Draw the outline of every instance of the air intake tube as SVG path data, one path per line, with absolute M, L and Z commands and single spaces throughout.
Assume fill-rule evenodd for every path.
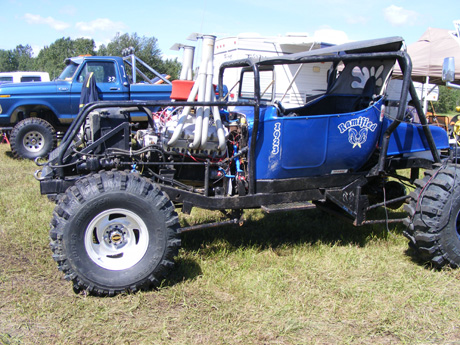
M 196 97 L 199 102 L 209 102 L 215 100 L 214 88 L 212 83 L 213 75 L 213 62 L 215 41 L 216 37 L 211 35 L 202 35 L 203 42 L 202 57 L 197 79 L 193 87 L 187 100 L 189 102 L 194 102 Z M 219 150 L 225 149 L 226 141 L 224 131 L 218 107 L 209 107 L 197 106 L 195 111 L 196 115 L 195 130 L 193 143 L 189 144 L 191 149 L 198 149 L 206 144 L 207 140 L 209 124 L 209 119 L 212 109 L 212 114 L 216 125 L 219 145 Z M 169 146 L 174 145 L 182 133 L 185 122 L 190 113 L 191 107 L 187 105 L 178 119 L 178 123 L 171 138 L 168 143 Z

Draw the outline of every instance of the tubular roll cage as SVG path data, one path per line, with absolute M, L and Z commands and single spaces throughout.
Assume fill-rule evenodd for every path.
M 262 205 L 313 200 L 323 200 L 325 195 L 314 184 L 309 184 L 311 188 L 301 190 L 274 192 L 257 192 L 257 182 L 255 178 L 256 164 L 255 165 L 256 140 L 259 128 L 260 110 L 261 105 L 259 67 L 265 65 L 310 63 L 319 62 L 343 62 L 362 59 L 370 60 L 389 59 L 395 59 L 399 63 L 403 76 L 403 83 L 401 97 L 398 106 L 397 116 L 393 123 L 388 127 L 383 135 L 382 144 L 377 164 L 368 172 L 366 177 L 373 177 L 385 173 L 385 165 L 390 136 L 403 120 L 407 97 L 409 92 L 415 104 L 434 161 L 440 163 L 440 158 L 434 140 L 413 84 L 410 77 L 412 68 L 412 64 L 409 55 L 405 51 L 384 52 L 320 56 L 316 55 L 291 59 L 280 58 L 267 61 L 255 61 L 248 59 L 229 62 L 222 64 L 219 71 L 219 99 L 222 99 L 223 81 L 223 76 L 225 69 L 243 67 L 252 69 L 254 73 L 254 83 L 255 99 L 233 102 L 216 101 L 212 102 L 186 102 L 178 101 L 174 102 L 156 101 L 102 101 L 85 105 L 65 135 L 57 152 L 57 158 L 54 162 L 58 177 L 65 181 L 64 167 L 66 163 L 66 153 L 89 113 L 93 110 L 110 107 L 143 109 L 150 118 L 152 114 L 144 110 L 148 107 L 169 106 L 217 106 L 221 107 L 240 106 L 250 106 L 254 108 L 254 115 L 252 133 L 252 138 L 250 142 L 248 162 L 248 192 L 246 196 L 232 197 L 209 197 L 209 168 L 217 165 L 208 161 L 188 164 L 204 165 L 205 169 L 204 185 L 206 191 L 202 194 L 196 193 L 193 188 L 186 189 L 160 183 L 160 188 L 167 193 L 173 202 L 183 203 L 183 212 L 189 211 L 195 206 L 214 210 L 231 209 L 256 208 Z M 354 180 L 362 181 L 365 177 L 361 175 L 354 175 Z M 150 162 L 145 165 L 161 165 L 165 162 Z M 180 165 L 182 162 L 167 162 L 171 165 Z M 174 181 L 166 179 L 159 179 L 168 182 Z M 357 223 L 363 224 L 364 220 Z M 361 218 L 357 214 L 355 218 Z M 175 184 L 180 186 L 179 181 Z
M 254 74 L 255 106 L 253 130 L 252 138 L 256 138 L 258 132 L 260 109 L 260 89 L 259 66 L 281 64 L 295 64 L 310 63 L 331 62 L 336 63 L 362 59 L 368 60 L 395 59 L 398 63 L 401 69 L 403 77 L 401 96 L 398 106 L 398 111 L 396 119 L 386 130 L 383 136 L 381 151 L 376 169 L 373 169 L 370 176 L 375 176 L 384 171 L 388 148 L 391 135 L 404 119 L 405 105 L 407 103 L 408 89 L 415 106 L 418 114 L 434 160 L 438 164 L 441 160 L 425 115 L 411 78 L 412 64 L 410 57 L 405 51 L 397 51 L 395 52 L 387 52 L 356 54 L 351 54 L 330 56 L 316 56 L 300 57 L 294 60 L 282 58 L 256 62 L 250 59 L 233 61 L 222 64 L 219 73 L 219 86 L 223 84 L 223 76 L 225 68 L 248 67 L 253 69 Z M 255 164 L 250 163 L 249 167 L 250 173 L 250 193 L 255 193 Z M 252 139 L 250 150 L 250 156 L 254 158 L 255 154 L 256 142 Z

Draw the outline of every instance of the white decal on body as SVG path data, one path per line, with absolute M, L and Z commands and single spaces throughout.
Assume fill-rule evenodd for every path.
M 280 144 L 281 130 L 281 124 L 280 122 L 276 122 L 274 128 L 273 137 L 272 150 L 272 154 L 276 155 L 277 154 L 279 153 Z
M 348 141 L 352 144 L 354 149 L 357 145 L 360 149 L 362 145 L 367 141 L 368 131 L 374 132 L 377 128 L 377 124 L 373 123 L 369 118 L 363 117 L 352 119 L 338 125 L 338 128 L 341 134 L 342 134 L 348 131 Z M 359 127 L 359 132 L 355 127 Z

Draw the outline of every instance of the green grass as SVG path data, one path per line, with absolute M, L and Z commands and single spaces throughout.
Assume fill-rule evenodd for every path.
M 227 227 L 184 234 L 176 268 L 158 290 L 117 296 L 113 298 L 99 298 L 74 294 L 70 283 L 64 280 L 51 256 L 48 246 L 48 230 L 54 204 L 39 194 L 39 185 L 32 175 L 36 168 L 33 162 L 12 159 L 8 145 L 0 146 L 0 344 L 460 344 L 460 271 L 447 269 L 439 271 L 430 269 L 410 257 L 400 226 L 387 233 L 383 226 L 355 228 L 316 210 L 303 212 L 269 215 L 254 210 L 245 212 L 246 224 L 242 227 Z M 181 216 L 182 225 L 217 219 L 220 214 L 195 209 L 191 216 Z

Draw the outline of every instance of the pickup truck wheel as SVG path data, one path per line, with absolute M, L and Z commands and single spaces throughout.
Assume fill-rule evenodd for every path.
M 45 157 L 56 145 L 56 136 L 54 127 L 45 120 L 38 118 L 26 118 L 15 125 L 11 132 L 11 139 L 10 137 L 11 148 L 13 155 L 18 158 L 34 159 L 38 157 Z
M 409 204 L 405 205 L 405 210 L 410 214 L 406 221 L 407 229 L 405 234 L 410 240 L 410 246 L 416 250 L 420 258 L 438 268 L 448 265 L 455 268 L 460 266 L 460 190 L 459 186 L 460 178 L 460 166 L 452 165 L 427 171 L 423 180 L 415 180 L 416 190 L 411 193 L 411 199 Z
M 180 245 L 178 217 L 170 200 L 151 181 L 136 174 L 124 172 L 102 172 L 79 180 L 60 197 L 54 212 L 50 232 L 50 245 L 59 268 L 65 274 L 65 278 L 72 281 L 76 292 L 84 290 L 90 294 L 101 296 L 112 296 L 122 292 L 133 292 L 157 286 L 174 265 L 174 258 L 177 254 Z

